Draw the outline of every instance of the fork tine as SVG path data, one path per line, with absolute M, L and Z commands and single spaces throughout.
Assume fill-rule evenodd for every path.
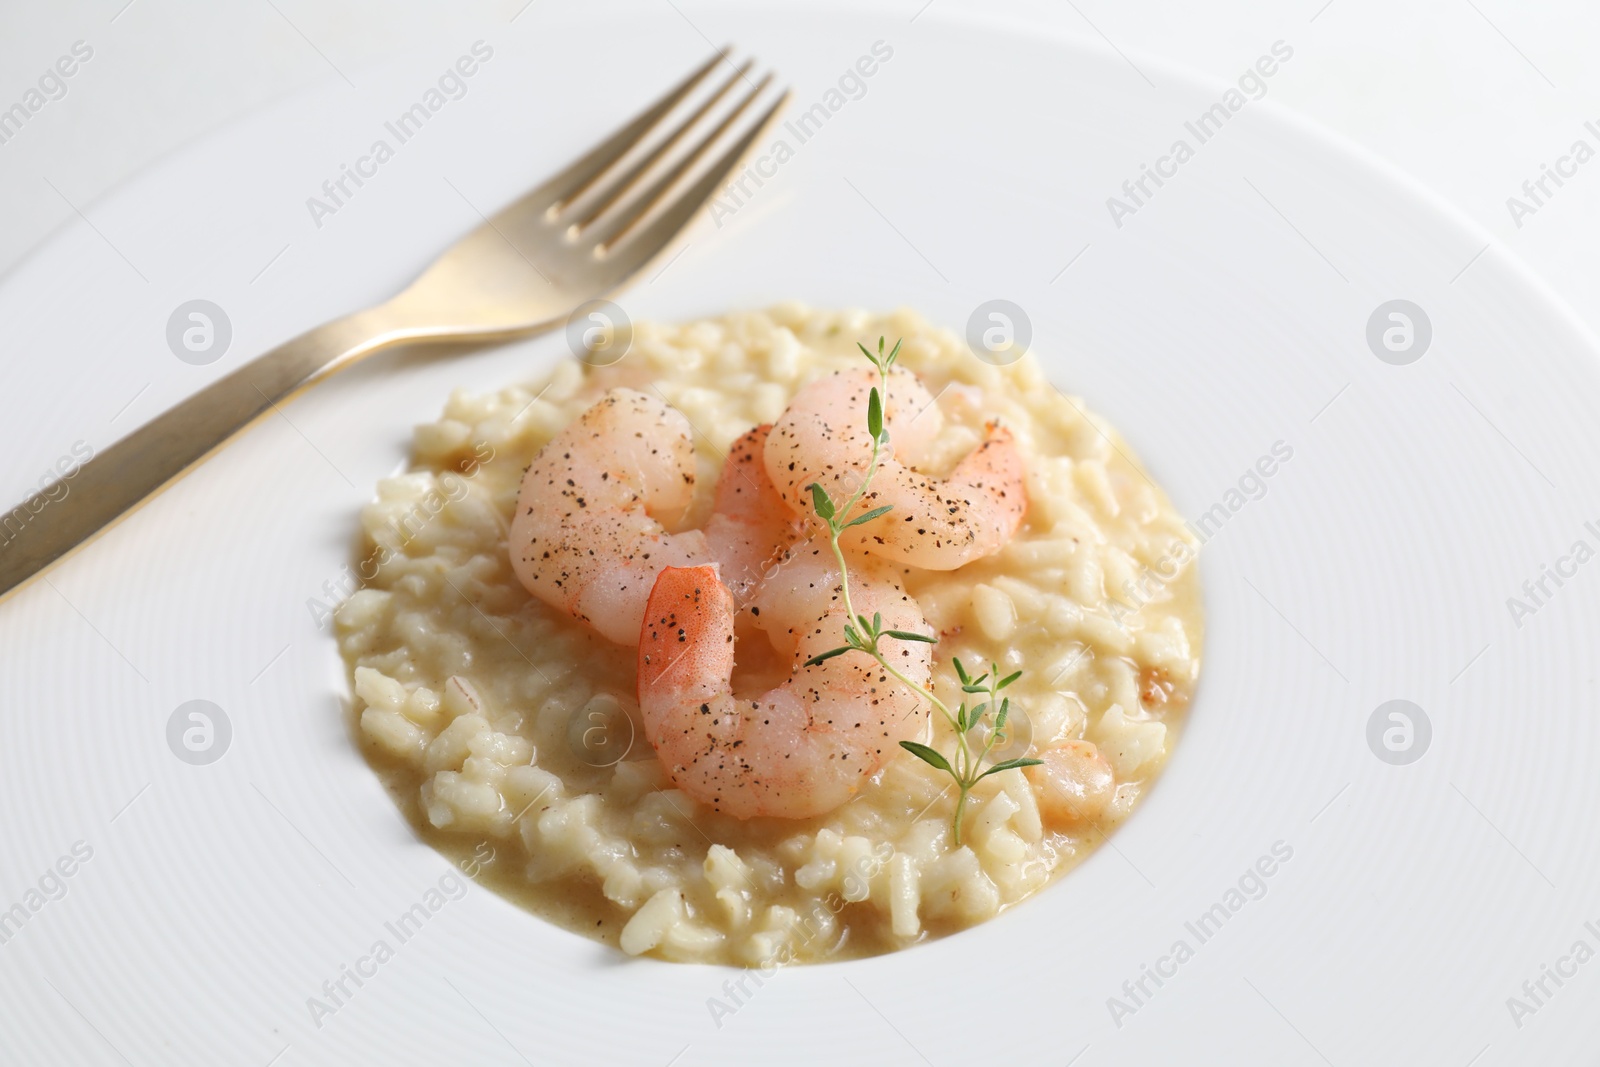
M 786 90 L 779 98 L 727 152 L 723 154 L 693 186 L 685 191 L 654 221 L 629 238 L 626 229 L 606 251 L 616 248 L 627 254 L 630 270 L 636 269 L 660 252 L 675 238 L 696 211 L 706 204 L 715 190 L 740 162 L 786 104 L 791 94 Z
M 693 128 L 699 123 L 739 80 L 746 78 L 754 64 L 754 60 L 747 60 L 716 88 L 701 105 L 623 176 L 613 181 L 607 190 L 598 194 L 595 204 L 583 211 L 583 217 L 572 222 L 574 232 L 580 232 L 613 206 Z
M 621 213 L 620 217 L 605 228 L 604 235 L 595 241 L 596 248 L 603 253 L 616 244 L 651 210 L 661 202 L 667 193 L 715 144 L 757 98 L 773 78 L 770 72 L 748 92 L 713 129 L 673 167 Z M 752 131 L 741 144 L 745 144 L 754 133 L 764 127 L 767 121 L 777 110 L 773 109 L 757 123 Z
M 546 210 L 557 211 L 582 194 L 588 187 L 632 148 L 702 81 L 724 58 L 723 53 L 719 51 L 656 102 L 589 152 L 544 183 L 532 195 L 550 201 Z

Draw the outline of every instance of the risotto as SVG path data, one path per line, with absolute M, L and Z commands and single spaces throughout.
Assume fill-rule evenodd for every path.
M 422 836 L 481 881 L 551 921 L 637 956 L 750 966 L 874 955 L 981 923 L 1044 888 L 1087 855 L 1134 807 L 1168 758 L 1197 680 L 1202 632 L 1193 534 L 1110 428 L 1048 382 L 1030 356 L 1001 367 L 977 359 L 959 337 L 904 310 L 885 316 L 787 306 L 678 325 L 637 324 L 626 357 L 609 366 L 566 360 L 544 381 L 485 394 L 455 393 L 439 421 L 416 428 L 412 470 L 382 482 L 364 513 L 363 585 L 336 612 L 337 639 L 352 676 L 360 744 Z M 541 447 L 610 389 L 624 386 L 665 400 L 693 426 L 696 491 L 684 530 L 704 524 L 728 448 L 755 425 L 778 420 L 799 388 L 820 375 L 863 366 L 857 342 L 904 338 L 899 364 L 919 376 L 945 417 L 922 470 L 939 477 L 975 449 L 996 417 L 1026 458 L 1026 512 L 1019 531 L 1000 551 L 945 572 L 903 567 L 904 586 L 939 639 L 933 650 L 933 691 L 960 694 L 951 658 L 1024 673 L 1009 689 L 1013 715 L 999 759 L 1048 753 L 1093 771 L 1065 782 L 1048 765 L 993 774 L 972 788 L 958 845 L 951 828 L 957 792 L 949 775 L 898 750 L 844 805 L 810 819 L 732 818 L 678 790 L 646 740 L 637 699 L 637 649 L 615 643 L 525 591 L 508 558 L 508 533 L 523 474 Z M 937 717 L 919 738 L 942 752 L 952 748 L 953 729 Z

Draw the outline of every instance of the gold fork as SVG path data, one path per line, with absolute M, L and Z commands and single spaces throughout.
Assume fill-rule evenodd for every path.
M 314 382 L 384 347 L 411 342 L 466 342 L 526 335 L 551 327 L 589 301 L 620 287 L 668 247 L 744 156 L 788 100 L 786 91 L 754 121 L 744 117 L 773 79 L 772 74 L 750 84 L 751 62 L 743 63 L 690 107 L 697 88 L 727 56 L 720 52 L 592 150 L 473 230 L 435 260 L 412 285 L 388 301 L 314 328 L 232 372 L 96 455 L 73 476 L 69 494 L 38 509 L 22 531 L 0 547 L 0 597 L 103 530 L 201 461 L 273 407 Z M 722 102 L 742 80 L 749 88 L 729 106 Z M 671 115 L 687 111 L 670 130 L 659 132 Z M 701 161 L 723 143 L 729 147 L 707 165 Z

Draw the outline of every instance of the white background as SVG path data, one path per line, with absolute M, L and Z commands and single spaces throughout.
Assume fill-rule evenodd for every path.
M 971 11 L 1112 43 L 1136 64 L 1141 55 L 1157 57 L 1232 81 L 1276 39 L 1295 47 L 1296 59 L 1271 81 L 1270 98 L 1305 113 L 1414 175 L 1493 233 L 1509 253 L 1526 259 L 1593 327 L 1600 324 L 1600 267 L 1589 247 L 1600 213 L 1600 160 L 1585 168 L 1518 229 L 1505 201 L 1583 137 L 1600 147 L 1583 123 L 1600 117 L 1600 76 L 1591 71 L 1593 47 L 1600 38 L 1600 6 L 1569 0 L 1534 5 L 1503 0 L 1150 0 L 1137 3 L 1083 0 L 932 0 L 920 17 Z M 47 5 L 10 2 L 0 14 L 0 108 L 9 107 L 77 39 L 96 49 L 61 100 L 52 102 L 0 150 L 0 271 L 82 209 L 92 221 L 94 200 L 152 159 L 256 106 L 304 85 L 350 73 L 444 34 L 516 19 L 537 23 L 563 0 L 484 0 L 438 4 L 407 0 L 55 0 Z M 586 3 L 588 9 L 659 8 L 670 0 Z M 672 0 L 688 21 L 708 5 Z M 605 42 L 580 42 L 603 68 Z M 916 13 L 926 0 L 884 5 Z

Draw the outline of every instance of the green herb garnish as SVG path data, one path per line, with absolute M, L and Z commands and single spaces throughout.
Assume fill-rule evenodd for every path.
M 822 484 L 809 484 L 814 512 L 828 527 L 830 546 L 840 569 L 841 593 L 848 620 L 843 629 L 845 644 L 814 656 L 803 665 L 810 666 L 853 651 L 870 655 L 885 671 L 930 703 L 944 718 L 956 735 L 956 749 L 950 757 L 925 744 L 901 740 L 901 747 L 933 767 L 949 774 L 960 791 L 953 816 L 954 843 L 960 846 L 963 815 L 969 793 L 978 782 L 991 774 L 1042 763 L 1034 758 L 1009 759 L 983 767 L 994 747 L 1005 742 L 1010 699 L 999 694 L 1021 676 L 1020 670 L 1002 678 L 996 664 L 974 678 L 957 657 L 951 660 L 965 695 L 984 698 L 969 706 L 964 698 L 954 712 L 930 688 L 913 681 L 895 667 L 879 648 L 884 638 L 933 644 L 939 639 L 914 632 L 883 629 L 881 612 L 869 619 L 855 612 L 850 597 L 848 567 L 839 540 L 845 530 L 878 519 L 892 509 L 892 505 L 874 508 L 852 518 L 848 517 L 860 502 L 877 470 L 889 436 L 884 420 L 883 397 L 887 395 L 887 377 L 901 350 L 900 340 L 885 354 L 885 338 L 879 337 L 876 354 L 858 342 L 858 347 L 878 371 L 881 388 L 875 386 L 869 395 L 867 426 L 873 441 L 871 459 L 862 482 L 842 505 L 831 499 Z M 993 723 L 981 748 L 974 750 L 968 735 L 992 714 Z

